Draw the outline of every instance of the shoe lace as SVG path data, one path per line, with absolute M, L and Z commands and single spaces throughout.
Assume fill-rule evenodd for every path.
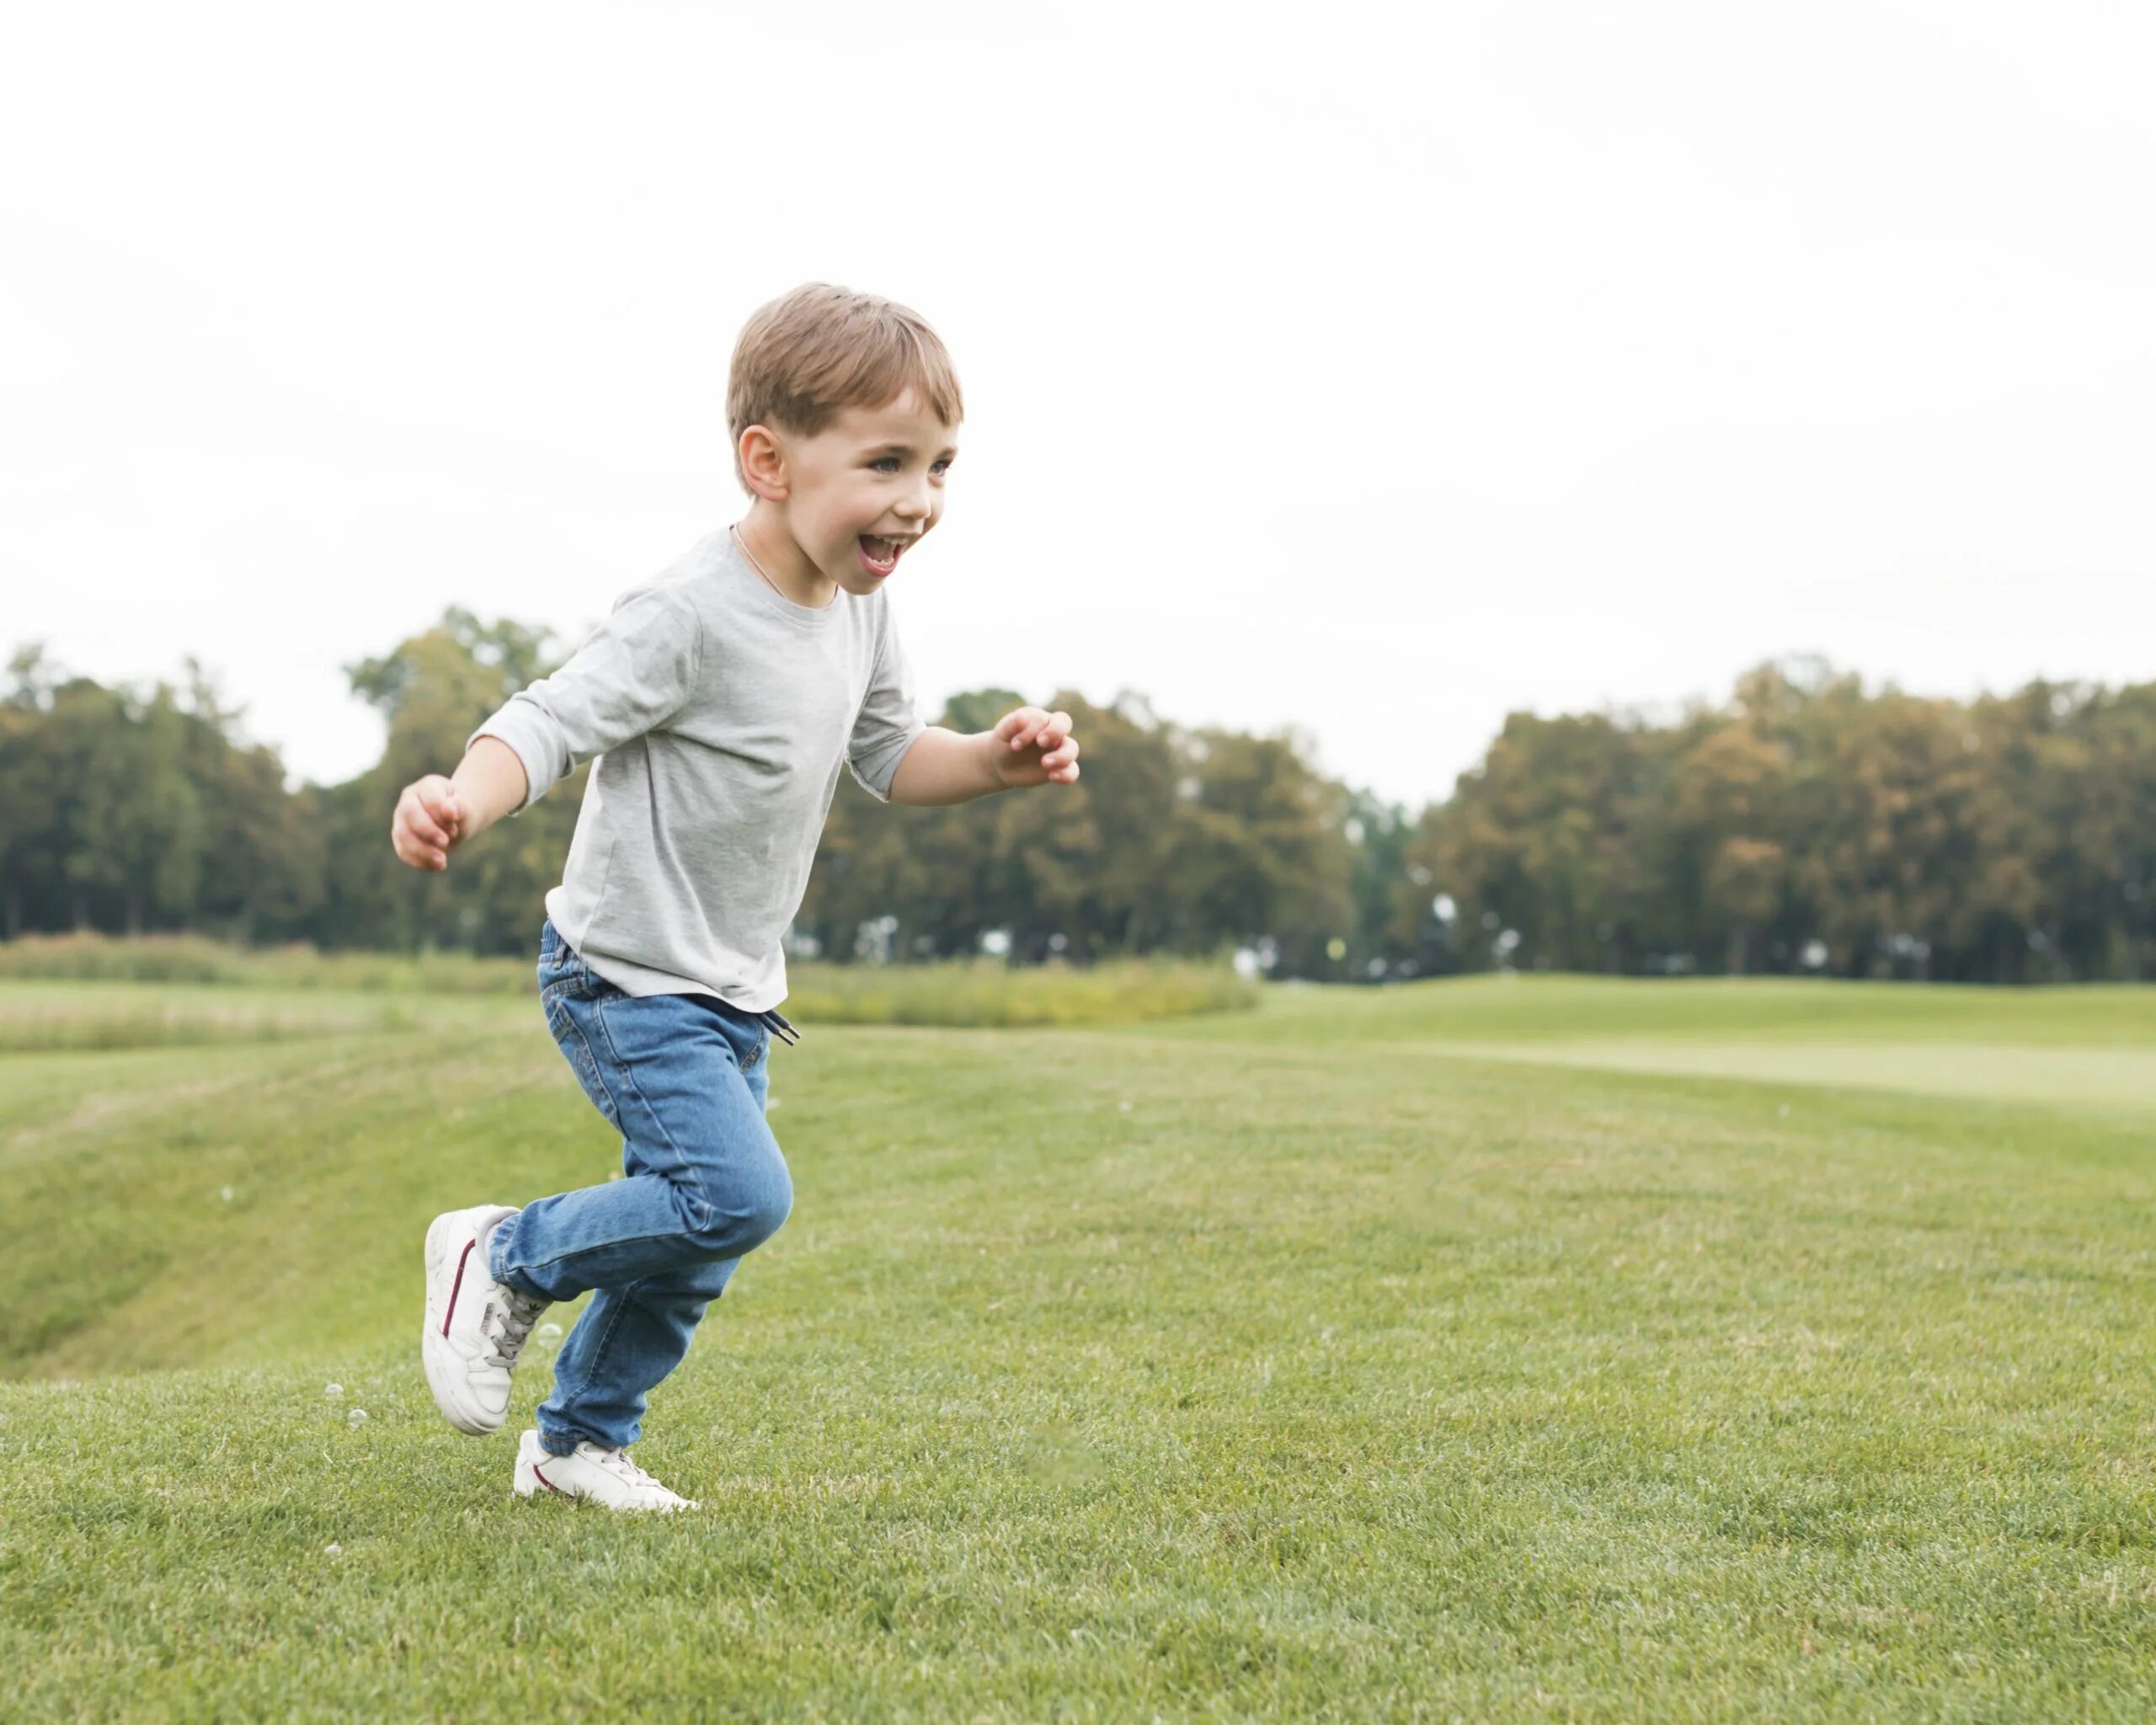
M 600 1449 L 594 1445 L 593 1452 L 599 1463 L 618 1475 L 631 1485 L 664 1492 L 668 1489 L 628 1459 L 626 1450 Z
M 552 1302 L 542 1298 L 525 1295 L 511 1289 L 503 1289 L 499 1297 L 490 1300 L 479 1327 L 487 1344 L 477 1363 L 483 1365 L 511 1369 L 536 1321 Z

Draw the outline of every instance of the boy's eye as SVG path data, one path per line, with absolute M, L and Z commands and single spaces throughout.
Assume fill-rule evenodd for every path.
M 902 459 L 894 455 L 876 459 L 872 464 L 873 469 L 878 471 L 896 471 Z M 936 468 L 947 471 L 952 464 L 948 459 L 940 459 L 931 465 Z

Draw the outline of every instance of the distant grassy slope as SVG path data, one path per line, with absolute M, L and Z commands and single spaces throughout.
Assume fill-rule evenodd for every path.
M 2102 986 L 2018 989 L 1774 979 L 1624 979 L 1514 974 L 1351 988 L 1287 984 L 1268 987 L 1259 1017 L 1193 1023 L 1160 1033 L 1180 1039 L 1294 1039 L 1315 1042 L 1428 1039 L 1502 1043 L 1605 1036 L 1694 1040 L 1978 1042 L 2044 1046 L 2156 1046 L 2156 987 Z
M 1517 975 L 1433 981 L 1379 990 L 1271 989 L 1262 1012 L 1234 1023 L 1192 1023 L 1156 1033 L 1176 1041 L 1295 1042 L 1321 1047 L 1383 1041 L 1423 1055 L 1744 1080 L 1799 1087 L 1894 1091 L 1949 1098 L 2045 1102 L 2121 1115 L 2156 1112 L 2156 989 L 2108 987 L 2024 991 L 1774 980 L 1632 980 Z
M 505 1498 L 510 1441 L 459 1439 L 435 1415 L 413 1356 L 418 1233 L 435 1209 L 602 1177 L 614 1151 L 527 1001 L 331 1040 L 0 1061 L 7 1370 L 34 1376 L 209 1363 L 96 1382 L 0 1384 L 0 1655 L 24 1717 L 725 1717 L 2147 1719 L 2156 1610 L 2155 1094 L 2109 1111 L 1486 1060 L 1442 1047 L 1492 1039 L 1551 1046 L 1648 1038 L 1641 1017 L 1686 1004 L 1662 988 L 1527 981 L 1345 995 L 1280 990 L 1257 1012 L 1121 1032 L 825 1030 L 776 1057 L 776 1125 L 797 1176 L 795 1219 L 744 1268 L 655 1408 L 641 1460 L 707 1502 L 691 1525 L 640 1525 Z M 2132 1054 L 2132 1038 L 2062 1032 L 2087 1000 L 1983 996 L 1992 1042 Z M 1652 1027 L 1688 1047 L 1769 1036 L 1740 988 L 1711 1016 Z M 1941 1046 L 1913 990 L 1890 999 L 1900 1043 Z M 544 1387 L 540 1359 L 519 1381 L 517 1424 Z M 2147 1000 L 2113 991 L 2104 1004 L 2147 1023 Z

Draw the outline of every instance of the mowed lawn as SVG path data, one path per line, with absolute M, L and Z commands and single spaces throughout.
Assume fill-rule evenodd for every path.
M 2148 1720 L 2156 1702 L 2156 990 L 2008 993 L 1898 987 L 1499 979 L 1359 991 L 1273 987 L 1257 1011 L 1101 1029 L 953 1030 L 819 1026 L 774 1058 L 774 1120 L 797 1183 L 792 1220 L 744 1267 L 653 1409 L 638 1460 L 705 1506 L 695 1517 L 641 1521 L 508 1493 L 512 1450 L 548 1365 L 528 1355 L 509 1429 L 472 1440 L 440 1422 L 416 1362 L 420 1234 L 436 1210 L 603 1179 L 616 1151 L 526 1001 L 267 996 L 202 990 L 219 1021 L 199 1045 L 0 1055 L 0 1705 L 19 1718 L 862 1719 Z M 0 987 L 0 1015 L 161 1017 L 170 991 L 24 982 Z

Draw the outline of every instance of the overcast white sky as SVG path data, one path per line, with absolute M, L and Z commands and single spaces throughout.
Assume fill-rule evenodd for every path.
M 1715 697 L 1760 658 L 1803 650 L 1926 692 L 2156 676 L 2156 34 L 2143 8 L 1945 4 L 1251 8 L 391 5 L 15 8 L 0 61 L 0 651 L 39 638 L 72 670 L 147 681 L 199 654 L 298 777 L 344 779 L 377 757 L 380 721 L 348 694 L 340 665 L 386 650 L 454 604 L 581 633 L 703 533 L 739 516 L 722 408 L 731 344 L 754 307 L 805 280 L 832 280 L 913 304 L 953 348 L 969 407 L 944 523 L 889 589 L 929 706 L 963 686 L 1142 693 L 1179 721 L 1306 729 L 1328 770 L 1412 804 L 1446 794 L 1508 713 Z

